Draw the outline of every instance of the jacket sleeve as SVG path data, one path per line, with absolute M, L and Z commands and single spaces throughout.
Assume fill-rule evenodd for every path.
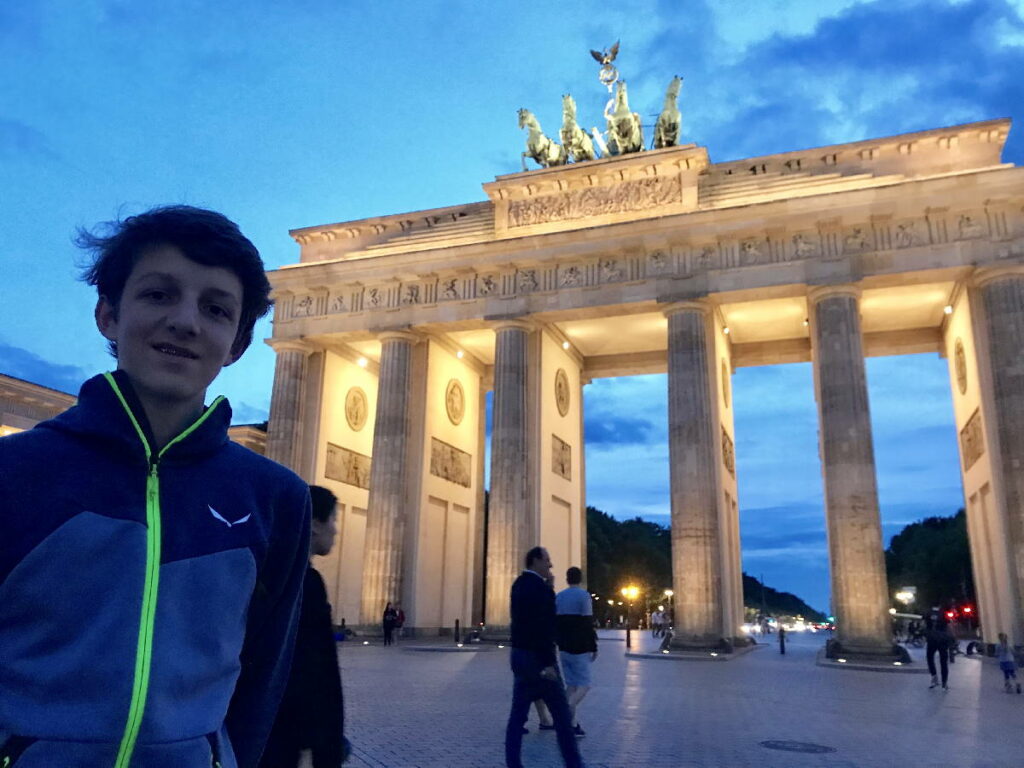
M 239 768 L 256 768 L 272 726 L 289 674 L 298 623 L 303 580 L 309 556 L 311 506 L 308 487 L 296 481 L 294 490 L 282 495 L 281 508 L 276 510 L 268 549 L 252 596 L 241 657 L 241 670 L 227 714 L 226 725 Z

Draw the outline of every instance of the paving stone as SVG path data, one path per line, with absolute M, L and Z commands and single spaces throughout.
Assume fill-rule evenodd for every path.
M 928 677 L 818 667 L 814 659 L 824 642 L 824 635 L 789 635 L 785 657 L 772 644 L 724 664 L 670 663 L 655 659 L 625 659 L 621 633 L 601 631 L 600 655 L 593 669 L 594 687 L 580 707 L 580 720 L 588 735 L 579 742 L 588 768 L 890 768 L 931 768 L 935 767 L 1006 768 L 1024 765 L 1024 696 L 1003 694 L 1001 674 L 993 662 L 962 658 L 951 667 L 949 692 L 928 689 Z M 350 765 L 366 768 L 502 768 L 504 729 L 510 703 L 512 678 L 506 651 L 473 654 L 409 653 L 398 648 L 340 644 L 339 655 L 345 688 L 347 733 L 356 748 Z M 561 768 L 554 732 L 538 732 L 533 712 L 523 744 L 523 762 L 529 768 Z M 767 741 L 800 742 L 834 748 L 834 752 L 817 754 L 771 750 L 760 744 Z M 647 634 L 641 636 L 639 650 L 654 649 L 655 643 Z M 917 663 L 924 663 L 920 650 L 914 652 Z

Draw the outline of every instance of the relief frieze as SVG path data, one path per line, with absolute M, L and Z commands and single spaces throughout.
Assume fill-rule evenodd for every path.
M 961 453 L 965 472 L 969 470 L 981 457 L 985 451 L 980 409 L 976 409 L 960 432 Z
M 364 489 L 369 489 L 371 468 L 371 457 L 352 451 L 348 449 L 328 442 L 326 450 L 326 457 L 325 476 L 330 479 Z
M 567 480 L 571 481 L 572 477 L 571 458 L 571 446 L 556 435 L 552 434 L 552 472 Z
M 624 182 L 613 187 L 575 190 L 523 200 L 514 200 L 509 203 L 508 221 L 511 228 L 535 225 L 558 221 L 575 220 L 589 217 L 638 211 L 661 207 L 679 202 L 681 198 L 681 179 L 677 177 L 657 177 Z
M 471 487 L 471 477 L 472 455 L 440 440 L 431 437 L 431 450 L 430 473 L 433 475 L 467 488 Z

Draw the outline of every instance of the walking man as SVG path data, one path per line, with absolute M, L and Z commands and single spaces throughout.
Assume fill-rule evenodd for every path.
M 932 610 L 925 618 L 926 655 L 931 681 L 929 688 L 936 688 L 939 684 L 935 662 L 935 655 L 938 654 L 942 689 L 948 692 L 948 652 L 952 638 L 949 631 L 948 622 L 939 606 L 933 606 Z
M 514 582 L 511 589 L 511 666 L 514 677 L 513 699 L 505 736 L 506 768 L 522 768 L 521 749 L 523 730 L 531 703 L 536 699 L 543 699 L 551 713 L 563 761 L 567 768 L 581 768 L 582 763 L 572 728 L 572 718 L 555 657 L 555 631 L 556 613 L 554 592 L 546 582 L 551 576 L 552 563 L 547 551 L 540 546 L 529 549 L 524 560 L 526 569 Z
M 594 627 L 591 594 L 581 587 L 583 573 L 579 567 L 571 567 L 567 570 L 566 577 L 569 587 L 556 595 L 556 614 L 557 642 L 562 669 L 567 689 L 567 699 L 573 721 L 573 732 L 578 738 L 585 735 L 576 715 L 578 706 L 590 689 L 590 666 L 597 656 L 597 639 Z
M 321 768 L 338 768 L 349 756 L 350 746 L 344 735 L 344 714 L 343 695 L 329 602 L 323 578 L 310 561 L 304 577 L 301 607 L 293 661 L 288 681 L 269 740 L 259 764 L 260 768 L 301 768 L 306 765 Z M 312 504 L 310 556 L 327 556 L 333 547 L 336 535 L 337 501 L 333 493 L 324 487 L 314 485 L 309 488 Z

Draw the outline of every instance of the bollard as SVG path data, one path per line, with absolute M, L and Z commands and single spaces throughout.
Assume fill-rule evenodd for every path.
M 461 641 L 460 624 L 460 620 L 456 618 L 455 623 L 455 628 L 454 632 L 455 642 L 458 645 Z

